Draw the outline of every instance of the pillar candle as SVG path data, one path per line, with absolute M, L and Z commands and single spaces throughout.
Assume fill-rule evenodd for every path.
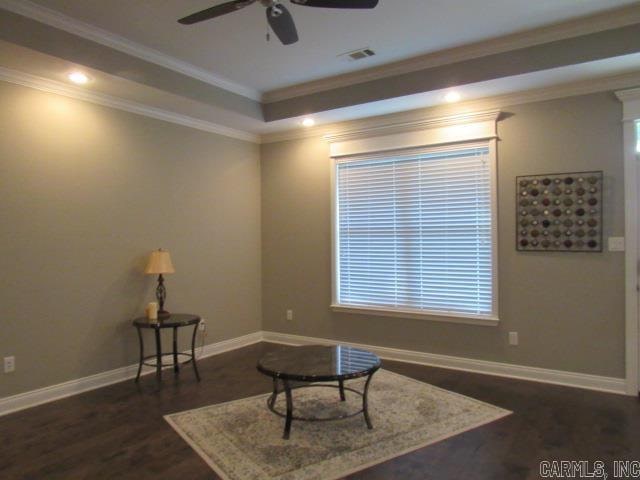
M 150 320 L 157 320 L 158 318 L 158 304 L 155 302 L 150 302 L 147 307 L 147 318 Z

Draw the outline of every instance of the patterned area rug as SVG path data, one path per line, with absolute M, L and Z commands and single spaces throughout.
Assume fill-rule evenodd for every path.
M 223 480 L 330 480 L 338 478 L 509 415 L 509 411 L 381 369 L 372 378 L 369 393 L 369 410 L 374 429 L 367 430 L 362 414 L 343 420 L 328 422 L 293 422 L 290 440 L 282 440 L 284 421 L 266 408 L 267 394 L 168 415 L 164 418 L 214 470 Z M 338 389 L 331 388 L 303 388 L 294 391 L 294 414 L 319 417 L 357 411 L 361 406 L 361 397 L 347 390 L 347 402 L 340 402 Z M 362 390 L 364 380 L 359 379 L 345 382 L 346 386 Z M 280 394 L 275 407 L 280 411 L 285 411 L 284 394 Z

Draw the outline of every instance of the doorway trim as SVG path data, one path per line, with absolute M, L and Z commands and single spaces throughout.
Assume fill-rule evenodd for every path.
M 638 276 L 639 272 L 638 237 L 639 192 L 638 177 L 639 170 L 638 162 L 636 122 L 640 121 L 640 87 L 616 92 L 616 96 L 623 104 L 624 177 L 625 203 L 625 319 L 625 374 L 627 395 L 637 395 L 639 390 L 639 316 L 638 302 L 639 298 L 639 285 Z

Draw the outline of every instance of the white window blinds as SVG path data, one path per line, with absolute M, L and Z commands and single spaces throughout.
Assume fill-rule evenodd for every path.
M 421 151 L 413 154 L 389 153 L 379 157 L 341 159 L 336 162 L 336 249 L 336 298 L 338 305 L 378 307 L 393 310 L 488 316 L 493 314 L 494 261 L 492 244 L 492 168 L 487 145 Z

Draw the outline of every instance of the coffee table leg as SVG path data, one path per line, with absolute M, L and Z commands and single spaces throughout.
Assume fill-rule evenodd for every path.
M 368 409 L 368 391 L 371 380 L 374 372 L 368 376 L 366 381 L 363 393 L 363 412 L 366 424 L 368 429 L 372 429 L 373 427 L 369 416 Z
M 292 421 L 293 411 L 293 407 L 292 394 L 291 389 L 287 380 L 283 380 L 283 384 L 286 396 L 287 413 L 286 414 L 285 428 L 284 430 L 283 439 L 289 439 Z
M 343 380 L 339 380 L 339 389 L 341 402 L 346 400 L 345 395 L 344 386 L 344 382 Z

